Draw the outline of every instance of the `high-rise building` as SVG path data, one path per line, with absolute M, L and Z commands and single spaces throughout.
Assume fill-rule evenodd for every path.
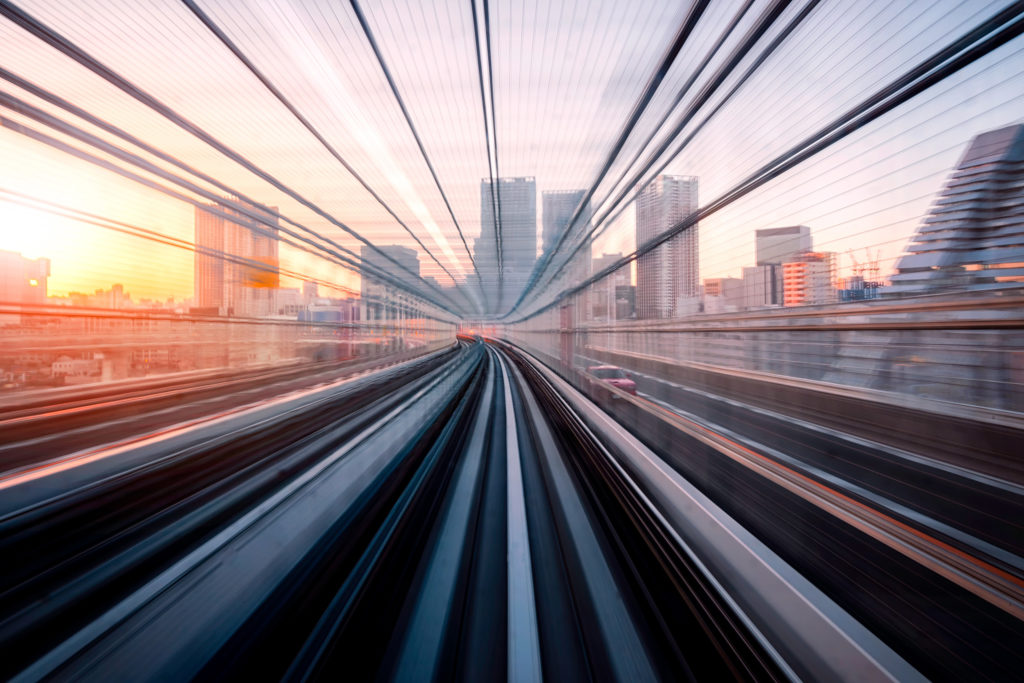
M 636 309 L 638 318 L 665 318 L 686 313 L 697 308 L 690 305 L 699 298 L 699 245 L 698 224 L 693 224 L 655 249 L 639 257 L 637 263 Z M 636 242 L 638 247 L 660 235 L 696 211 L 698 204 L 698 181 L 697 177 L 661 175 L 640 191 L 636 201 Z
M 226 299 L 224 281 L 225 260 L 224 235 L 226 221 L 223 217 L 196 207 L 195 212 L 195 236 L 196 250 L 194 258 L 194 303 L 197 308 L 210 309 L 216 308 L 224 313 Z
M 592 273 L 591 264 L 592 244 L 586 239 L 591 227 L 591 208 L 589 202 L 580 211 L 580 215 L 570 228 L 570 222 L 586 193 L 585 189 L 542 191 L 542 221 L 543 253 L 554 249 L 562 235 L 566 234 L 560 252 L 565 253 L 576 252 L 567 263 L 560 256 L 556 262 L 547 266 L 553 269 L 552 288 L 556 291 L 563 291 L 580 284 L 589 278 Z M 576 295 L 576 312 L 581 320 L 589 319 L 592 313 L 593 292 L 587 288 Z
M 542 222 L 543 252 L 553 249 L 557 243 L 561 234 L 569 228 L 569 222 L 587 191 L 583 189 L 542 192 Z M 592 244 L 587 240 L 566 265 L 560 266 L 554 279 L 556 291 L 580 284 L 591 276 L 591 262 Z M 591 208 L 589 202 L 582 210 L 569 235 L 563 243 L 563 249 L 567 250 L 574 249 L 588 235 L 591 225 Z M 579 295 L 579 301 L 584 313 L 589 307 L 589 292 L 585 291 Z
M 16 252 L 0 250 L 0 303 L 43 304 L 47 303 L 48 289 L 48 278 L 50 274 L 50 261 L 46 258 L 29 259 Z
M 630 266 L 619 268 L 606 277 L 599 280 L 590 286 L 587 299 L 590 310 L 590 317 L 595 320 L 609 320 L 617 317 L 617 310 L 616 301 L 619 293 L 625 291 L 619 288 L 630 286 Z M 593 273 L 598 273 L 621 260 L 623 256 L 621 253 L 606 253 L 601 256 L 593 259 Z
M 514 304 L 528 281 L 537 260 L 537 208 L 536 183 L 534 177 L 499 178 L 493 186 L 490 179 L 481 180 L 481 233 L 474 245 L 474 258 L 483 280 L 483 287 L 488 301 L 495 312 L 503 312 Z M 495 238 L 494 205 L 498 206 L 501 237 L 501 297 L 499 302 L 499 266 Z
M 836 287 L 836 254 L 832 252 L 807 252 L 791 257 L 782 264 L 783 294 L 783 305 L 794 306 L 835 303 L 838 298 Z
M 304 281 L 302 287 L 302 304 L 309 307 L 319 295 L 318 288 L 318 283 L 311 281 Z
M 1019 124 L 979 134 L 973 139 L 926 217 L 898 262 L 886 294 L 914 294 L 956 289 L 989 289 L 1008 286 L 1019 286 L 1024 280 L 1024 216 L 1020 209 L 1024 202 L 1024 125 Z
M 743 291 L 742 306 L 746 309 L 756 309 L 781 305 L 781 275 L 775 271 L 782 266 L 764 265 L 764 266 L 743 267 Z
M 375 248 L 368 246 L 361 247 L 360 256 L 362 263 L 386 274 L 395 280 L 405 284 L 415 291 L 419 286 L 420 265 L 416 250 L 398 245 L 380 245 Z M 409 294 L 393 284 L 364 271 L 361 278 L 361 296 L 366 314 L 363 319 L 370 321 L 392 318 L 395 309 L 400 301 L 408 298 Z
M 620 320 L 629 319 L 635 317 L 636 288 L 632 285 L 620 285 L 615 287 L 616 318 Z
M 812 237 L 808 226 L 799 225 L 755 230 L 755 253 L 757 266 L 766 269 L 755 275 L 752 270 L 750 276 L 750 295 L 743 295 L 754 302 L 745 305 L 752 308 L 783 305 L 783 290 L 782 263 L 795 256 L 812 250 Z
M 585 189 L 572 190 L 542 191 L 542 253 L 553 247 L 568 226 L 569 222 L 586 193 Z M 589 205 L 583 209 L 573 231 L 574 235 L 580 235 L 590 223 L 590 212 Z
M 225 206 L 213 205 L 220 213 L 197 207 L 195 211 L 195 240 L 197 248 L 194 259 L 194 299 L 198 308 L 216 308 L 221 314 L 246 317 L 259 317 L 277 314 L 276 291 L 279 281 L 278 260 L 277 217 L 254 205 L 235 199 L 249 212 L 263 219 L 258 221 L 243 213 Z
M 780 265 L 794 255 L 807 252 L 812 250 L 812 237 L 808 226 L 799 225 L 793 226 L 755 230 L 755 241 L 756 264 L 760 266 L 765 265 Z

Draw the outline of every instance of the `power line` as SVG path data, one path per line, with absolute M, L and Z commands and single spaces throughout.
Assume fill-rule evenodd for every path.
M 245 66 L 315 138 L 366 190 L 406 231 L 424 251 L 455 282 L 454 276 L 410 228 L 328 141 L 323 136 L 319 131 L 275 85 L 193 0 L 180 0 Z
M 486 300 L 486 295 L 483 290 L 481 277 L 464 235 L 447 196 L 441 184 L 433 164 L 427 152 L 420 136 L 374 35 L 369 26 L 358 0 L 350 0 L 351 5 L 367 39 L 371 46 L 394 96 L 399 106 L 447 209 L 476 274 L 481 293 Z M 182 0 L 190 5 L 193 0 Z
M 514 322 L 520 322 L 552 308 L 565 298 L 580 291 L 663 244 L 673 237 L 783 173 L 886 113 L 938 82 L 1024 33 L 1024 0 L 1018 0 L 918 64 L 850 110 L 756 171 L 715 200 L 637 248 L 630 254 L 557 297 L 554 301 Z
M 375 251 L 401 269 L 411 273 L 402 264 L 354 230 L 265 171 L 157 99 L 100 62 L 74 43 L 7 0 L 0 0 L 0 13 L 19 26 L 80 64 L 127 94 L 163 116 L 179 127 L 201 140 L 232 160 L 330 222 Z M 438 288 L 417 275 L 412 274 L 444 297 L 444 293 Z M 315 233 L 320 239 L 329 240 Z

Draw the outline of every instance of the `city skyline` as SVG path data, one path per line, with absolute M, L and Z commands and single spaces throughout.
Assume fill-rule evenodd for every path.
M 584 190 L 542 190 L 537 193 L 538 208 L 541 209 L 536 213 L 539 217 L 537 224 L 538 253 L 542 253 L 541 243 L 544 235 L 545 215 L 543 208 L 545 198 L 551 196 L 568 196 L 578 200 L 581 197 Z M 149 298 L 166 298 L 170 297 L 179 298 L 185 298 L 194 297 L 195 293 L 195 289 L 188 290 L 178 288 L 171 290 L 161 290 L 160 294 Z M 82 289 L 88 290 L 88 287 L 75 289 L 69 287 L 62 289 L 51 286 L 51 291 L 57 295 L 66 295 L 74 291 L 78 291 Z M 32 210 L 23 206 L 19 207 L 19 209 L 23 215 L 31 215 Z M 837 272 L 850 273 L 855 264 L 851 264 Z M 890 274 L 894 274 L 898 272 L 898 268 L 894 267 L 890 272 L 883 275 L 883 279 L 887 278 Z M 903 256 L 899 256 L 894 258 L 888 259 L 895 264 Z M 45 247 L 40 252 L 39 258 L 49 258 L 44 255 Z M 101 284 L 105 281 L 97 279 L 93 281 Z M 194 274 L 190 273 L 190 280 L 194 279 Z M 837 252 L 840 256 L 840 260 L 842 260 L 842 252 Z M 956 168 L 948 169 L 947 174 Z M 167 293 L 168 297 L 161 296 L 163 293 Z M 488 239 L 487 235 L 483 234 L 484 239 Z M 962 154 L 966 154 L 966 150 L 962 150 Z M 301 278 L 294 281 L 301 282 Z M 756 241 L 754 249 L 756 253 Z M 144 290 L 147 288 L 143 287 L 140 289 Z M 935 192 L 935 197 L 939 194 Z M 0 205 L 4 205 L 1 200 Z M 226 209 L 226 211 L 231 211 L 231 209 Z M 49 259 L 52 264 L 53 259 Z M 755 233 L 760 230 L 754 230 Z M 60 281 L 58 273 L 58 282 Z M 920 219 L 916 222 L 920 223 Z
M 759 202 L 760 224 L 783 225 L 801 221 L 817 226 L 820 247 L 843 254 L 864 244 L 882 249 L 881 266 L 889 273 L 929 200 L 929 187 L 953 167 L 965 141 L 978 133 L 1021 118 L 1010 103 L 958 102 L 958 107 L 943 107 L 941 98 L 935 105 L 920 105 L 929 126 L 875 127 L 854 146 L 838 145 L 839 170 L 822 173 L 813 160 L 794 171 L 787 183 L 810 182 L 799 207 L 785 191 Z M 188 93 L 158 79 L 174 41 L 161 39 L 144 49 L 119 43 L 101 56 L 159 96 L 181 104 L 184 113 L 247 154 L 344 223 L 387 242 L 417 248 L 427 274 L 448 286 L 447 277 L 393 218 L 352 178 L 339 174 L 336 160 L 263 94 L 246 92 L 243 109 L 229 109 L 223 94 L 240 89 L 220 70 L 230 65 L 222 57 L 208 63 L 186 54 L 177 67 L 200 83 L 212 106 L 195 108 Z M 286 67 L 314 88 L 341 85 L 352 105 L 324 109 L 319 122 L 328 138 L 463 285 L 473 270 L 445 205 L 408 138 L 387 138 L 372 120 L 370 103 L 338 72 L 326 80 L 319 70 L 337 64 L 333 48 L 314 36 L 304 47 L 272 44 L 275 61 L 260 57 L 259 65 L 278 78 Z M 539 192 L 590 187 L 605 151 L 601 144 L 567 147 L 576 129 L 590 141 L 606 134 L 628 111 L 637 86 L 611 85 L 613 72 L 633 63 L 627 58 L 665 40 L 683 8 L 650 6 L 644 21 L 617 27 L 629 52 L 610 65 L 595 64 L 579 91 L 555 111 L 572 115 L 550 132 L 530 118 L 516 128 L 511 103 L 522 93 L 501 82 L 503 96 L 496 99 L 500 140 L 511 151 L 501 156 L 501 177 L 535 176 Z M 54 261 L 53 292 L 88 291 L 115 280 L 153 298 L 190 295 L 189 256 L 105 233 L 100 228 L 0 200 L 0 248 Z M 194 207 L 60 153 L 7 129 L 0 131 L 2 158 L 23 160 L 17 165 L 0 163 L 0 187 L 188 239 Z M 438 156 L 439 179 L 469 246 L 480 237 L 478 197 L 465 191 L 487 176 L 485 118 L 471 106 L 449 107 L 445 100 L 418 97 L 409 101 L 428 151 Z M 281 206 L 281 212 L 351 248 L 359 248 L 338 226 L 224 160 L 198 154 L 194 145 L 148 113 L 129 116 L 98 99 L 89 105 L 100 115 L 227 181 L 231 187 Z M 697 138 L 664 172 L 683 172 L 701 176 L 702 195 L 711 201 L 760 156 L 741 152 L 757 125 L 748 132 L 739 113 L 727 111 L 709 127 L 706 144 Z M 710 277 L 739 275 L 739 267 L 726 258 L 752 244 L 753 221 L 741 204 L 702 223 L 701 271 Z M 12 30 L 1 54 L 19 73 L 61 93 L 73 87 L 34 65 L 53 60 L 26 36 Z M 104 30 L 115 36 L 117 27 L 92 26 L 85 8 L 74 8 L 65 17 L 40 3 L 31 9 L 43 20 L 85 42 L 86 49 L 101 50 Z M 289 269 L 358 288 L 358 276 L 282 245 L 282 260 Z M 473 54 L 464 10 L 443 9 L 449 19 L 443 45 L 460 60 Z M 997 54 L 966 75 L 973 89 L 993 88 L 1017 76 Z M 253 8 L 253 24 L 279 24 L 303 32 L 306 8 Z M 630 210 L 593 246 L 593 253 L 632 251 Z M 468 105 L 477 85 L 469 59 L 454 69 L 446 93 L 451 102 Z M 974 18 L 968 8 L 949 2 L 921 9 L 948 31 Z M 411 65 L 442 49 L 438 38 L 418 46 L 394 67 L 400 84 L 409 83 Z M 799 99 L 809 125 L 835 110 L 823 91 Z M 101 256 L 122 253 L 167 265 L 158 272 L 142 272 Z M 881 43 L 900 26 L 897 8 L 881 10 L 873 39 Z M 469 148 L 452 151 L 444 148 L 441 121 L 457 121 Z M 874 54 L 871 62 L 847 77 L 856 82 L 902 54 L 897 52 Z M 708 13 L 709 28 L 691 48 L 699 53 L 727 15 L 724 7 Z M 872 178 L 897 172 L 903 175 L 898 197 L 890 187 L 871 192 Z M 276 131 L 272 137 L 241 119 L 242 111 L 258 112 Z M 723 130 L 743 131 L 726 151 L 712 144 Z M 613 191 L 606 183 L 597 186 L 593 202 L 596 216 Z M 151 22 L 125 4 L 116 22 Z M 501 46 L 516 45 L 516 35 L 501 24 L 495 34 Z M 768 101 L 760 120 L 791 111 Z M 101 33 L 88 39 L 72 29 L 77 21 Z M 398 47 L 384 34 L 381 48 L 395 59 Z M 320 103 L 290 92 L 301 107 L 320 108 Z M 927 44 L 922 38 L 906 34 L 907 51 Z M 246 50 L 252 46 L 229 22 L 228 31 Z M 276 152 L 284 142 L 297 152 L 286 159 Z M 627 13 L 608 6 L 601 22 Z M 801 124 L 793 117 L 785 135 L 798 135 Z M 227 10 L 213 2 L 213 16 L 225 19 Z M 513 64 L 499 59 L 494 68 L 505 74 Z M 517 146 L 527 132 L 539 143 Z M 384 19 L 371 10 L 369 24 L 377 26 Z M 821 194 L 830 184 L 840 189 L 827 199 Z M 568 24 L 551 26 L 552 35 L 572 28 Z M 675 70 L 667 76 L 671 85 L 684 75 Z M 358 74 L 379 78 L 368 66 Z M 443 116 L 457 110 L 458 120 Z
M 754 266 L 742 265 L 743 277 L 705 278 L 703 282 L 714 282 L 716 288 L 726 287 L 728 282 L 742 283 L 741 308 L 836 302 L 835 296 L 841 293 L 841 282 L 864 282 L 856 257 L 850 250 L 853 276 L 840 278 L 837 263 L 840 254 L 836 252 L 814 252 L 811 229 L 805 225 L 754 230 Z M 209 278 L 202 271 L 220 271 L 219 285 L 212 287 L 223 291 L 221 302 L 235 296 L 225 283 L 247 281 L 250 288 L 266 290 L 272 300 L 274 291 L 291 290 L 279 285 L 280 279 L 275 267 L 262 269 L 257 263 L 276 264 L 278 243 L 274 238 L 277 229 L 265 226 L 277 224 L 276 207 L 271 207 L 264 218 L 266 225 L 260 225 L 232 209 L 210 205 L 214 212 L 196 206 L 194 223 L 195 243 L 200 247 L 194 254 L 193 276 L 196 284 L 193 294 L 202 291 L 201 281 Z M 521 278 L 533 261 L 527 255 L 543 253 L 541 244 L 530 249 L 530 238 L 550 239 L 566 227 L 568 220 L 584 195 L 585 190 L 544 190 L 537 194 L 535 178 L 501 178 L 511 191 L 506 197 L 511 228 L 527 238 L 512 260 L 518 267 L 517 277 Z M 994 163 L 1010 164 L 1002 172 L 1014 174 L 1024 148 L 1024 125 L 1016 125 L 980 134 L 969 142 L 945 187 L 935 195 L 935 207 L 922 219 L 917 232 L 906 246 L 907 253 L 899 263 L 910 263 L 915 253 L 923 251 L 921 234 L 929 230 L 930 217 L 944 216 L 942 205 L 954 200 L 966 171 L 976 166 L 986 168 Z M 51 261 L 44 257 L 30 259 L 17 252 L 0 251 L 6 260 L 4 292 L 11 292 L 24 285 L 25 278 L 15 274 L 27 268 L 33 273 L 45 271 L 39 289 L 25 289 L 28 295 L 9 296 L 9 300 L 41 303 L 63 299 L 74 301 L 101 297 L 105 291 L 98 287 L 92 296 L 75 290 L 64 293 L 48 291 Z M 828 263 L 821 275 L 828 283 L 828 297 L 792 298 L 784 292 L 785 266 L 801 264 L 805 271 L 815 263 Z M 419 275 L 419 260 L 415 249 L 396 245 L 378 247 L 386 253 L 390 249 L 399 262 L 407 262 L 410 271 Z M 490 180 L 482 179 L 480 196 L 482 224 L 494 230 L 489 208 L 498 199 L 490 193 Z M 386 271 L 393 266 L 387 258 L 381 258 L 374 250 L 363 246 L 360 255 L 364 262 Z M 608 253 L 600 257 L 586 260 L 592 273 L 614 263 Z M 198 308 L 209 308 L 212 295 L 207 292 L 201 296 L 185 297 Z M 682 177 L 662 176 L 644 190 L 656 189 L 659 194 L 665 191 L 660 187 L 667 180 L 680 181 Z M 253 309 L 255 315 L 273 314 L 278 308 L 268 300 L 268 304 Z M 877 281 L 870 283 L 874 288 L 883 285 L 886 277 L 878 278 L 877 256 L 870 264 Z M 488 242 L 486 231 L 477 247 L 484 251 L 493 247 L 493 238 Z M 415 288 L 415 278 L 404 272 L 397 277 Z M 614 277 L 628 285 L 629 269 L 625 273 L 615 272 Z M 590 209 L 584 211 L 578 224 L 588 227 Z M 1008 191 L 1015 192 L 1017 181 L 1008 175 L 999 182 L 1009 179 Z M 679 207 L 672 209 L 674 221 L 687 214 Z M 651 226 L 666 220 L 663 216 L 648 224 L 647 232 L 654 236 Z M 115 296 L 118 288 L 123 291 L 123 284 L 115 284 L 106 297 Z M 886 289 L 888 295 L 898 294 L 905 286 Z M 897 266 L 897 276 L 905 270 L 910 274 L 914 267 Z M 263 212 L 257 205 L 248 205 L 248 211 Z M 227 220 L 226 216 L 239 216 L 237 223 Z M 366 299 L 366 278 L 360 289 Z M 233 307 L 219 305 L 222 314 Z M 224 269 L 237 271 L 225 278 Z M 272 275 L 273 282 L 262 282 L 268 274 Z M 537 203 L 541 209 L 540 221 L 536 216 Z M 299 278 L 304 289 L 310 282 Z M 637 212 L 648 210 L 638 203 Z M 689 178 L 695 189 L 697 178 Z M 536 230 L 531 235 L 530 225 L 536 225 Z M 37 287 L 39 281 L 34 278 L 32 287 Z M 796 269 L 791 271 L 789 277 L 795 277 Z M 796 258 L 806 253 L 807 259 Z M 436 285 L 434 277 L 426 277 Z M 595 286 L 604 287 L 600 280 Z
M 539 243 L 543 238 L 544 219 L 543 206 L 543 198 L 547 195 L 563 195 L 567 194 L 574 196 L 582 192 L 581 190 L 541 190 L 538 194 L 537 198 L 540 211 L 537 212 L 540 218 L 536 226 L 538 235 L 537 236 Z M 163 295 L 179 298 L 187 298 L 194 295 L 195 291 L 179 288 L 173 289 L 165 289 L 159 290 L 157 294 L 150 293 L 150 298 L 168 298 Z M 59 284 L 55 287 L 51 286 L 51 290 L 57 294 L 67 294 L 73 291 L 83 290 L 88 290 L 90 287 L 81 287 L 73 288 L 68 286 L 61 288 Z M 31 216 L 37 213 L 27 206 L 15 204 L 16 213 L 21 216 Z M 896 263 L 902 256 L 898 255 L 887 260 L 895 266 L 889 272 L 883 275 L 883 279 L 888 277 L 889 274 L 897 272 Z M 838 272 L 848 274 L 852 272 L 853 264 L 844 267 L 841 262 Z M 36 252 L 29 252 L 38 254 L 43 258 L 50 258 L 45 256 L 46 248 L 39 247 Z M 101 285 L 105 280 L 97 279 L 91 281 Z M 964 146 L 961 146 L 960 152 L 962 157 L 966 152 Z M 946 175 L 955 170 L 955 166 L 946 170 Z M 58 270 L 57 283 L 61 282 L 59 267 Z M 6 206 L 5 203 L 0 196 L 0 206 Z M 898 254 L 902 254 L 902 247 L 896 246 L 900 247 L 896 250 Z M 145 286 L 141 287 L 135 286 L 136 289 L 147 290 Z M 915 230 L 920 221 L 920 217 L 915 222 Z M 190 280 L 194 279 L 194 274 L 188 273 L 193 276 L 188 278 Z M 938 194 L 933 193 L 932 198 Z M 294 281 L 300 282 L 301 278 Z M 912 237 L 913 233 L 907 236 Z M 487 239 L 486 234 L 483 239 Z M 49 261 L 53 262 L 52 257 Z M 540 251 L 539 245 L 537 250 Z M 844 252 L 836 252 L 841 254 Z

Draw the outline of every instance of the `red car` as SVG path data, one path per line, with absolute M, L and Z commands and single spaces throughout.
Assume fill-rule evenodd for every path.
M 589 374 L 601 381 L 607 383 L 632 395 L 636 395 L 636 385 L 634 380 L 622 369 L 616 366 L 610 365 L 601 365 L 599 366 L 591 366 L 587 368 Z

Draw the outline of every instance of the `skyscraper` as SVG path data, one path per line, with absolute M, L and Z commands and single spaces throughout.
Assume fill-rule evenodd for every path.
M 474 259 L 482 277 L 484 290 L 488 300 L 495 312 L 500 313 L 512 306 L 525 286 L 537 260 L 537 226 L 536 185 L 534 177 L 515 177 L 511 178 L 499 178 L 493 192 L 490 179 L 482 179 L 481 184 L 481 233 L 474 245 Z M 496 202 L 499 207 L 501 239 L 503 285 L 500 302 L 498 282 L 499 267 L 495 245 L 495 231 L 494 208 Z
M 748 307 L 774 306 L 783 304 L 784 289 L 782 269 L 782 264 L 794 256 L 812 250 L 812 238 L 809 226 L 792 226 L 755 230 L 755 246 L 756 264 L 760 270 L 755 274 L 752 270 L 748 279 L 753 290 L 744 296 L 749 302 Z
M 560 236 L 569 226 L 569 222 L 586 193 L 586 189 L 542 191 L 542 224 L 543 252 L 552 249 L 557 244 Z M 591 245 L 588 241 L 566 265 L 554 265 L 550 266 L 558 269 L 554 279 L 555 292 L 579 284 L 591 275 Z M 591 226 L 591 208 L 589 202 L 582 211 L 562 246 L 567 252 L 572 249 L 586 236 Z M 583 319 L 588 319 L 591 307 L 589 290 L 584 290 L 578 297 L 578 304 Z
M 607 320 L 616 319 L 616 301 L 618 288 L 630 286 L 630 268 L 628 264 L 619 268 L 606 277 L 594 283 L 589 289 L 586 302 L 589 308 L 584 319 Z M 593 272 L 596 274 L 620 261 L 624 255 L 620 253 L 605 253 L 598 257 L 593 259 Z
M 653 250 L 639 257 L 637 264 L 636 310 L 638 318 L 665 318 L 689 312 L 688 301 L 696 302 L 699 292 L 699 244 L 698 225 L 694 224 Z M 680 222 L 698 208 L 698 177 L 661 175 L 641 190 L 636 200 L 636 242 L 639 247 Z
M 586 193 L 585 188 L 576 190 L 568 190 L 546 191 L 542 192 L 542 252 L 552 248 L 566 228 L 577 207 Z M 579 235 L 590 222 L 589 205 L 581 213 L 573 234 Z
M 1019 209 L 1024 202 L 1024 124 L 981 133 L 973 139 L 933 206 L 897 264 L 897 273 L 891 277 L 892 286 L 884 290 L 888 294 L 913 294 L 955 289 L 989 289 L 1006 286 L 1019 286 L 1024 280 L 1024 216 Z
M 195 243 L 197 248 L 194 257 L 194 299 L 196 307 L 205 308 L 215 308 L 225 314 L 225 302 L 224 279 L 225 254 L 224 242 L 225 218 L 196 207 L 195 212 Z
M 278 283 L 278 257 L 277 218 L 255 206 L 235 200 L 249 211 L 262 217 L 269 225 L 257 221 L 242 213 L 221 205 L 209 205 L 224 214 L 238 218 L 234 221 L 204 208 L 195 208 L 195 241 L 197 248 L 194 259 L 194 296 L 197 307 L 217 308 L 221 314 L 248 317 L 259 317 L 277 313 L 276 290 Z
M 812 237 L 808 226 L 800 225 L 756 230 L 755 237 L 756 265 L 780 265 L 793 255 L 812 250 Z
M 836 271 L 836 254 L 832 252 L 806 252 L 789 257 L 782 265 L 783 301 L 784 306 L 794 306 L 833 303 L 837 302 L 837 293 L 835 285 Z
M 776 269 L 780 266 L 767 265 L 761 266 L 744 267 L 742 272 L 743 290 L 742 307 L 748 309 L 754 309 L 781 305 L 781 274 L 777 277 Z

